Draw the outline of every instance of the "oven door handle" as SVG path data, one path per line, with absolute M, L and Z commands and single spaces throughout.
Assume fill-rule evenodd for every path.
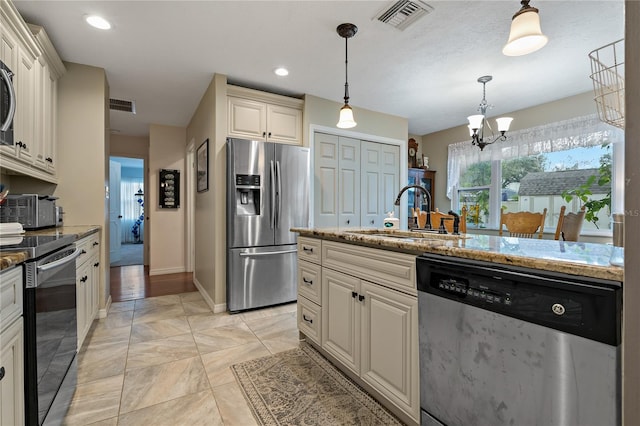
M 0 131 L 7 131 L 13 121 L 16 109 L 16 100 L 15 91 L 12 82 L 11 77 L 8 72 L 4 69 L 0 69 L 0 77 L 5 80 L 9 91 L 9 109 L 6 121 L 0 124 Z
M 74 252 L 68 256 L 50 263 L 37 267 L 38 272 L 44 272 L 50 270 L 74 260 L 82 254 L 82 250 L 80 248 L 76 248 Z

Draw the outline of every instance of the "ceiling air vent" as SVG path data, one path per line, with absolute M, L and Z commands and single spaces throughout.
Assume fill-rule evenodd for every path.
M 111 110 L 115 110 L 119 111 L 128 112 L 135 114 L 136 112 L 135 101 L 123 100 L 110 98 L 110 102 L 109 107 Z
M 384 23 L 386 23 L 400 30 L 404 30 L 419 19 L 421 17 L 429 13 L 433 10 L 433 7 L 420 0 L 400 0 L 380 12 L 376 17 L 376 19 Z

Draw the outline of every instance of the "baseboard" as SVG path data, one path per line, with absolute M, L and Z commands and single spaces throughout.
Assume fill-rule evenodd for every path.
M 108 314 L 108 312 L 112 303 L 112 299 L 110 294 L 105 304 L 105 308 L 101 309 L 99 309 L 98 314 L 98 318 L 101 319 L 106 318 Z
M 185 267 L 177 267 L 175 268 L 166 268 L 150 270 L 149 272 L 149 276 L 160 275 L 170 274 L 177 273 L 184 273 L 185 271 Z
M 227 308 L 226 307 L 226 303 L 216 305 L 207 292 L 205 291 L 203 286 L 199 282 L 195 276 L 193 278 L 193 282 L 196 287 L 199 291 L 207 304 L 209 306 L 213 313 L 217 313 L 226 312 Z

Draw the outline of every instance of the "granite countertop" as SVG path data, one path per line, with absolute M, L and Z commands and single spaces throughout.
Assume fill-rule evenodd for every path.
M 609 262 L 612 246 L 604 244 L 518 238 L 473 234 L 467 234 L 459 236 L 431 234 L 423 234 L 416 232 L 378 229 L 358 230 L 339 230 L 328 228 L 292 228 L 291 232 L 297 232 L 302 236 L 319 238 L 373 247 L 418 254 L 431 253 L 530 268 L 623 282 L 623 268 L 610 265 Z
M 81 239 L 87 236 L 97 232 L 102 228 L 98 225 L 80 225 L 78 226 L 68 226 L 48 228 L 34 231 L 28 231 L 23 235 L 75 235 L 77 240 Z M 6 252 L 0 253 L 0 270 L 3 270 L 19 264 L 29 259 L 28 252 L 24 251 L 16 251 L 14 252 Z

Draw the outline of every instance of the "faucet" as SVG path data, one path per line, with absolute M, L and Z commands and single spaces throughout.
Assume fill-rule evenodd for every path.
M 460 216 L 456 213 L 451 210 L 447 213 L 452 216 L 453 216 L 454 220 L 453 227 L 453 235 L 459 235 L 459 230 Z
M 419 185 L 407 185 L 400 190 L 394 203 L 395 207 L 400 205 L 400 199 L 403 193 L 408 190 L 411 189 L 421 190 L 424 194 L 423 196 L 428 199 L 427 208 L 428 208 L 427 213 L 427 220 L 425 225 L 425 229 L 431 229 L 430 213 L 432 206 L 432 202 L 430 193 L 423 187 Z

